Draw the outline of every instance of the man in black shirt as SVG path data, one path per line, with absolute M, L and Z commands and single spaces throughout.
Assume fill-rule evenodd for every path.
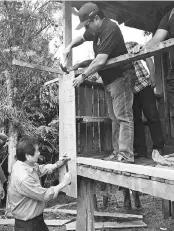
M 106 18 L 101 10 L 94 3 L 86 3 L 80 8 L 79 13 L 80 23 L 76 29 L 80 29 L 85 26 L 86 30 L 83 36 L 80 36 L 73 40 L 65 49 L 64 54 L 66 59 L 72 48 L 80 45 L 86 41 L 93 41 L 93 47 L 95 55 L 94 60 L 85 61 L 85 66 L 88 66 L 83 73 L 73 80 L 74 87 L 78 86 L 90 75 L 98 72 L 102 79 L 105 86 L 107 98 L 108 110 L 109 115 L 112 121 L 112 129 L 113 153 L 109 156 L 108 160 L 123 161 L 134 162 L 133 147 L 133 142 L 134 132 L 132 107 L 133 97 L 132 87 L 136 77 L 132 63 L 125 65 L 114 67 L 104 70 L 101 69 L 106 63 L 110 59 L 127 53 L 127 51 L 122 34 L 117 24 Z M 119 131 L 119 141 L 118 138 L 118 129 Z
M 133 53 L 137 53 L 143 48 L 149 48 L 164 40 L 169 36 L 169 38 L 174 38 L 174 8 L 168 12 L 162 19 L 155 34 L 154 35 L 145 45 L 145 47 L 141 46 L 142 45 L 135 47 Z M 171 67 L 166 83 L 167 83 L 167 92 L 168 100 L 173 117 L 174 115 L 174 48 L 172 47 L 169 52 L 169 55 Z

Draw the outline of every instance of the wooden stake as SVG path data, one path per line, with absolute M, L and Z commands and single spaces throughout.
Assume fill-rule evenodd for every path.
M 88 178 L 78 177 L 78 188 L 77 215 L 77 219 L 76 230 L 79 231 L 94 231 L 94 203 L 93 199 L 94 189 L 94 182 Z

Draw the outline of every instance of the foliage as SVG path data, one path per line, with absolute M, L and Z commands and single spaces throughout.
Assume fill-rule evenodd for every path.
M 7 121 L 12 121 L 14 125 L 18 128 L 20 134 L 36 137 L 40 137 L 47 142 L 47 150 L 57 150 L 57 140 L 58 134 L 54 127 L 48 128 L 48 123 L 57 115 L 58 103 L 58 85 L 43 86 L 45 82 L 54 78 L 57 78 L 57 75 L 50 73 L 37 70 L 12 65 L 12 60 L 15 58 L 26 62 L 30 62 L 51 67 L 57 67 L 59 60 L 55 59 L 53 54 L 49 54 L 49 43 L 52 38 L 56 36 L 61 42 L 62 36 L 61 4 L 57 2 L 45 0 L 46 1 L 4 1 L 0 2 L 0 11 L 1 15 L 0 20 L 0 122 L 2 126 Z M 12 94 L 12 105 L 9 104 L 9 99 L 7 89 L 7 80 L 4 74 L 7 69 L 10 74 L 11 85 L 10 86 Z M 55 20 L 55 13 L 59 16 Z

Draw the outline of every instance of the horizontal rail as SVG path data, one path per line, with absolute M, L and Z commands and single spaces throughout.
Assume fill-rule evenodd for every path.
M 108 161 L 100 160 L 98 159 L 78 157 L 77 160 L 77 164 L 89 165 L 89 166 L 97 168 L 101 168 L 110 170 L 126 172 L 130 173 L 143 175 L 153 177 L 160 178 L 168 180 L 174 181 L 174 170 L 162 168 L 154 167 L 150 166 L 146 166 L 134 164 L 123 163 Z
M 144 193 L 157 197 L 159 197 L 168 200 L 174 201 L 174 184 L 171 184 L 170 180 L 169 182 L 163 181 L 165 182 L 160 182 L 159 178 L 155 179 L 142 178 L 134 176 L 130 174 L 125 174 L 125 175 L 117 173 L 117 171 L 106 171 L 106 169 L 98 169 L 92 168 L 88 166 L 82 165 L 78 165 L 77 168 L 77 175 L 88 178 L 98 181 L 104 182 L 109 184 L 116 185 L 127 188 Z M 140 166 L 143 170 L 146 166 Z M 137 168 L 137 165 L 133 167 Z M 80 159 L 80 157 L 76 159 Z M 106 161 L 103 162 L 107 163 Z

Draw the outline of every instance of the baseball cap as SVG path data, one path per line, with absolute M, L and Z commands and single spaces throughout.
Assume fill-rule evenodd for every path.
M 85 26 L 89 20 L 93 18 L 99 10 L 99 9 L 96 4 L 89 2 L 85 4 L 80 8 L 80 9 L 78 13 L 78 15 L 80 19 L 80 23 L 76 28 L 76 30 L 78 30 Z

